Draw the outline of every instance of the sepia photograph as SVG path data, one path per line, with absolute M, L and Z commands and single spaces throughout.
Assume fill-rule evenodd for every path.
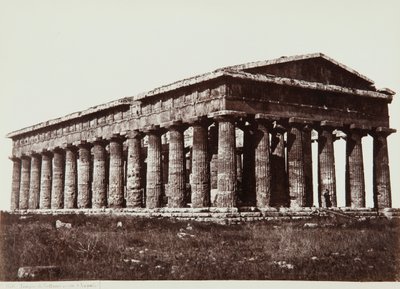
M 400 102 L 397 95 L 400 91 L 400 4 L 393 0 L 371 1 L 319 1 L 315 0 L 287 1 L 210 1 L 130 1 L 0 0 L 0 288 L 153 288 L 157 286 L 172 288 L 241 288 L 248 285 L 258 288 L 347 287 L 399 288 L 400 274 L 400 161 Z

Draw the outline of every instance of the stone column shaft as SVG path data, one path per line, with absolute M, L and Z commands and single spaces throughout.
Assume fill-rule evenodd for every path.
M 267 126 L 259 123 L 255 136 L 255 176 L 256 198 L 256 206 L 261 208 L 270 206 L 271 188 L 271 176 L 270 155 L 269 132 Z
M 44 152 L 46 153 L 42 153 L 41 170 L 41 174 L 40 195 L 40 209 L 50 209 L 51 207 L 51 199 L 52 177 L 52 155 L 48 152 Z
M 142 167 L 141 148 L 141 140 L 138 134 L 131 136 L 127 139 L 128 147 L 127 170 L 127 207 L 142 207 L 143 203 L 142 177 L 141 171 Z
M 361 208 L 365 207 L 365 192 L 364 169 L 363 161 L 362 144 L 361 139 L 364 134 L 359 131 L 353 130 L 347 134 L 346 149 L 346 206 L 354 208 Z
M 169 131 L 170 135 L 169 152 L 169 163 L 168 186 L 169 193 L 168 196 L 168 207 L 183 207 L 186 205 L 185 198 L 186 181 L 185 174 L 185 163 L 186 161 L 184 151 L 184 141 L 183 130 L 178 127 L 172 126 Z
M 304 161 L 304 157 L 302 128 L 296 125 L 292 125 L 288 132 L 287 139 L 288 145 L 287 143 L 288 181 L 289 185 L 290 205 L 292 207 L 304 207 L 306 204 L 306 189 L 305 184 Z
M 29 205 L 29 200 L 30 180 L 30 163 L 31 161 L 29 157 L 24 156 L 23 158 L 22 156 L 21 178 L 20 190 L 19 199 L 19 209 L 28 209 Z
M 235 207 L 237 203 L 236 164 L 236 150 L 235 127 L 234 122 L 229 119 L 222 118 L 218 120 L 218 169 L 217 186 L 218 190 L 217 194 L 216 203 L 216 207 Z
M 92 197 L 92 208 L 101 208 L 107 206 L 107 191 L 106 168 L 106 151 L 103 143 L 96 141 L 93 146 L 93 171 L 92 192 L 93 196 Z
M 77 202 L 78 208 L 89 208 L 91 203 L 90 190 L 91 190 L 90 185 L 90 169 L 91 155 L 89 146 L 81 145 L 79 148 L 78 172 L 78 195 Z
M 377 133 L 379 134 L 374 135 L 373 144 L 373 181 L 374 203 L 375 208 L 389 208 L 392 206 L 391 195 L 390 172 L 389 167 L 389 163 L 387 141 L 387 135 Z
M 40 165 L 41 160 L 39 155 L 33 154 L 31 157 L 30 183 L 29 200 L 29 209 L 38 209 L 39 207 L 40 182 L 40 169 L 41 163 Z
M 148 152 L 147 159 L 146 190 L 146 208 L 156 208 L 161 206 L 162 196 L 162 186 L 161 157 L 162 150 L 161 143 L 161 139 L 160 135 L 156 132 L 150 132 L 148 136 Z
M 74 148 L 69 147 L 66 149 L 65 160 L 65 173 L 64 196 L 64 204 L 65 208 L 69 209 L 76 208 L 77 206 L 77 157 L 76 152 Z
M 304 170 L 305 182 L 306 198 L 306 202 L 305 206 L 310 207 L 314 206 L 313 205 L 313 175 L 312 166 L 313 168 L 312 161 L 312 146 L 311 131 L 313 131 L 309 128 L 305 128 L 302 133 L 303 135 L 303 142 L 304 164 Z
M 255 191 L 255 157 L 254 134 L 254 128 L 250 126 L 245 126 L 243 134 L 243 176 L 242 197 L 242 201 L 248 205 L 253 204 L 256 198 Z
M 53 164 L 52 169 L 53 167 L 52 181 L 51 204 L 51 208 L 54 209 L 62 209 L 64 206 L 64 194 L 63 196 L 64 190 L 63 192 L 64 184 L 64 158 L 63 153 L 62 151 L 58 149 L 54 151 L 53 156 Z
M 332 129 L 325 127 L 319 131 L 318 142 L 318 188 L 319 207 L 337 207 L 336 183 L 335 168 L 334 149 L 333 140 Z
M 109 196 L 108 201 L 109 207 L 119 208 L 123 207 L 124 202 L 123 181 L 123 169 L 122 148 L 122 144 L 120 139 L 111 139 L 110 144 L 110 155 L 109 178 Z
M 210 171 L 208 159 L 208 155 L 207 134 L 208 134 L 207 127 L 200 124 L 193 124 L 193 136 L 192 159 L 192 194 L 191 198 L 192 202 L 192 207 L 196 208 L 199 207 L 206 207 L 210 206 Z
M 271 184 L 272 182 L 271 200 L 272 206 L 276 207 L 289 205 L 289 198 L 287 188 L 287 178 L 285 166 L 285 151 L 284 132 L 280 130 L 276 130 L 272 132 L 271 147 Z
M 19 158 L 14 158 L 16 157 L 12 158 L 13 163 L 12 180 L 11 202 L 11 210 L 14 210 L 19 208 L 19 197 L 21 178 L 21 159 Z

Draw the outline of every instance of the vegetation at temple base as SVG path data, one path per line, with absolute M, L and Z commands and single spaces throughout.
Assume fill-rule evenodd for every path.
M 34 215 L 20 216 L 1 213 L 0 280 L 17 280 L 18 267 L 27 266 L 54 265 L 61 267 L 61 280 L 122 280 L 155 279 L 159 280 L 244 279 L 275 280 L 317 280 L 378 281 L 400 280 L 399 236 L 400 228 L 400 219 L 386 219 L 357 221 L 353 220 L 325 219 L 255 222 L 232 225 L 224 225 L 167 219 L 150 219 L 125 216 L 45 215 Z M 56 228 L 55 224 L 57 220 L 73 224 L 71 228 L 66 227 Z

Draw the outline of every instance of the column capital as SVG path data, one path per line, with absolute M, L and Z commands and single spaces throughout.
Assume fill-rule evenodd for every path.
M 344 131 L 347 135 L 347 137 L 352 134 L 358 134 L 362 137 L 366 136 L 369 131 L 371 131 L 371 127 L 365 125 L 355 124 L 353 123 L 343 129 Z
M 197 125 L 205 126 L 209 126 L 212 122 L 207 116 L 195 116 L 197 117 L 192 117 L 187 120 L 187 123 L 192 126 Z
M 105 138 L 105 140 L 109 141 L 113 141 L 122 142 L 125 140 L 125 136 L 118 133 L 115 133 L 110 136 Z M 100 139 L 102 139 L 101 137 Z
M 8 160 L 14 161 L 12 162 L 19 161 L 20 163 L 21 159 L 22 158 L 12 155 L 8 157 L 10 159 Z
M 235 121 L 236 119 L 243 118 L 247 117 L 247 113 L 239 111 L 229 110 L 220 110 L 222 111 L 212 112 L 207 116 L 217 121 Z
M 397 130 L 392 128 L 384 127 L 377 127 L 377 128 L 369 132 L 371 136 L 382 136 L 386 137 L 393 133 L 396 133 Z
M 160 125 L 160 127 L 165 129 L 168 130 L 175 130 L 184 131 L 186 128 L 184 122 L 183 124 L 181 120 L 175 120 L 173 121 L 165 122 Z
M 165 129 L 163 129 L 158 125 L 148 125 L 150 126 L 146 126 L 143 130 L 143 133 L 147 135 L 152 134 L 158 135 L 162 135 L 164 130 Z
M 287 127 L 282 124 L 281 122 L 275 121 L 274 120 L 272 127 L 275 132 L 282 133 L 286 132 L 287 128 Z
M 72 143 L 72 144 L 77 147 L 80 148 L 89 148 L 91 147 L 91 143 L 90 143 L 85 140 L 81 140 L 77 141 Z
M 141 131 L 137 130 L 129 130 L 131 131 L 127 131 L 126 136 L 127 139 L 141 138 L 143 137 L 143 133 Z

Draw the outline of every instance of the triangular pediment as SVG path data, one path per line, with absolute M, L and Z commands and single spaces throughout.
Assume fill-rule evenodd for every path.
M 228 67 L 223 69 L 242 71 L 255 74 L 271 75 L 308 81 L 341 86 L 361 89 L 374 90 L 373 81 L 354 70 L 332 59 L 321 53 L 314 53 L 316 54 L 311 54 L 287 57 L 283 57 L 276 59 L 250 63 Z

